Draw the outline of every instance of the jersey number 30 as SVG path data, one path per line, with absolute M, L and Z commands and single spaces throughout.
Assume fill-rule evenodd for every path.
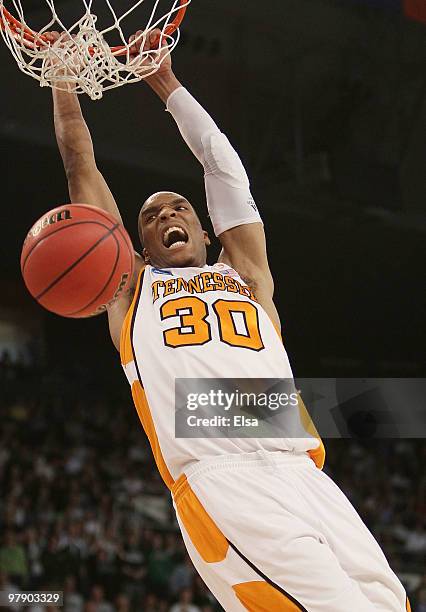
M 208 320 L 209 314 L 208 305 L 198 297 L 186 297 L 169 300 L 161 306 L 160 313 L 162 320 L 178 316 L 180 320 L 180 326 L 163 332 L 164 341 L 167 346 L 174 348 L 186 346 L 198 346 L 206 344 L 212 340 L 211 325 Z M 250 349 L 256 351 L 261 351 L 264 347 L 259 328 L 258 312 L 255 306 L 249 302 L 224 300 L 220 299 L 213 303 L 211 307 L 216 317 L 221 341 L 231 346 Z

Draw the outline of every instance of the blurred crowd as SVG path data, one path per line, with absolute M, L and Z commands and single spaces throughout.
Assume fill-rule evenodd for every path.
M 177 525 L 169 494 L 158 475 L 144 434 L 124 384 L 119 392 L 112 390 L 100 395 L 100 388 L 107 388 L 80 371 L 22 372 L 0 361 L 1 411 L 0 456 L 0 592 L 59 590 L 65 594 L 63 612 L 215 612 L 221 609 L 194 570 L 185 550 Z M 425 482 L 426 445 L 420 440 L 385 440 L 366 443 L 349 440 L 330 440 L 326 444 L 328 450 L 327 471 L 348 496 L 383 548 L 391 565 L 405 585 L 413 603 L 413 611 L 426 612 L 426 579 L 423 561 L 426 551 L 424 490 Z M 33 605 L 26 608 L 17 606 L 13 608 L 41 612 L 44 608 Z

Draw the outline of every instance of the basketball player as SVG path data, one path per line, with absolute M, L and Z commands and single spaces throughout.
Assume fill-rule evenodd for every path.
M 280 320 L 273 302 L 274 284 L 268 264 L 262 219 L 251 195 L 247 175 L 236 152 L 208 114 L 174 76 L 170 57 L 166 57 L 157 73 L 145 80 L 150 88 L 159 96 L 178 126 L 181 135 L 203 167 L 209 215 L 223 249 L 218 264 L 206 266 L 206 248 L 211 244 L 190 202 L 182 195 L 167 191 L 154 194 L 143 204 L 139 216 L 139 233 L 143 246 L 142 256 L 138 256 L 133 290 L 108 309 L 110 332 L 130 384 L 137 411 L 150 442 L 159 471 L 171 491 L 184 541 L 195 567 L 226 611 L 397 612 L 410 609 L 404 589 L 390 568 L 380 548 L 340 489 L 322 471 L 325 451 L 320 440 L 313 436 L 271 439 L 231 439 L 225 438 L 177 439 L 174 430 L 174 387 L 176 378 L 292 378 L 292 371 L 279 334 Z M 53 90 L 56 136 L 67 176 L 71 201 L 98 206 L 122 220 L 114 199 L 96 164 L 91 138 L 75 95 Z M 148 44 L 153 48 L 158 37 L 155 32 Z

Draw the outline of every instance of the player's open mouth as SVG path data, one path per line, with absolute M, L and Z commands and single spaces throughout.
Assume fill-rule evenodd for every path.
M 174 226 L 169 228 L 164 232 L 163 237 L 163 242 L 164 246 L 168 249 L 175 249 L 185 245 L 189 239 L 187 232 L 183 228 L 176 226 Z

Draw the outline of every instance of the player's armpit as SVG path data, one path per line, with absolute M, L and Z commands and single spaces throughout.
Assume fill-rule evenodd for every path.
M 281 333 L 281 325 L 280 318 L 267 282 L 266 283 L 261 279 L 257 279 L 241 276 L 241 277 L 252 290 L 256 299 L 268 315 L 278 332 Z
M 115 348 L 120 352 L 120 344 L 121 332 L 124 320 L 133 300 L 138 279 L 142 271 L 145 267 L 145 263 L 140 255 L 135 252 L 135 268 L 132 282 L 128 291 L 108 308 L 108 319 L 110 335 Z
M 238 249 L 234 249 L 234 257 L 230 256 L 227 251 L 223 249 L 219 258 L 219 263 L 224 263 L 235 269 L 244 281 L 252 290 L 258 302 L 263 308 L 269 316 L 279 333 L 281 329 L 281 325 L 279 315 L 273 300 L 274 286 L 273 280 L 266 260 L 266 268 L 264 260 L 259 267 L 258 262 L 252 263 L 250 257 L 244 257 L 244 250 Z
M 263 223 L 253 223 L 236 227 L 222 233 L 219 237 L 223 250 L 219 261 L 227 263 L 236 270 L 243 279 L 251 279 L 252 283 L 262 288 L 262 292 L 267 295 L 272 299 L 274 291 L 274 284 L 268 261 L 266 247 L 266 242 Z

